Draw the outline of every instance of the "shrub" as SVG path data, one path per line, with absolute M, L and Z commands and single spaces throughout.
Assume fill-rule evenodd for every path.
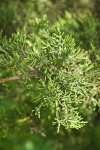
M 98 81 L 98 75 L 94 73 L 95 68 L 95 64 L 92 63 L 88 55 L 88 53 L 75 46 L 75 42 L 72 36 L 63 34 L 60 30 L 56 28 L 52 30 L 52 27 L 46 30 L 47 25 L 49 25 L 48 20 L 43 22 L 46 19 L 36 21 L 33 30 L 34 32 L 29 35 L 19 30 L 14 34 L 9 39 L 5 38 L 1 41 L 0 52 L 0 85 L 0 94 L 1 104 L 0 119 L 1 137 L 6 136 L 8 131 L 12 128 L 19 128 L 20 123 L 24 125 L 30 120 L 36 123 L 37 118 L 36 115 L 40 118 L 40 124 L 49 128 L 48 123 L 55 125 L 57 128 L 57 132 L 60 132 L 60 127 L 64 126 L 66 129 L 73 128 L 78 129 L 82 127 L 86 124 L 86 120 L 83 122 L 83 117 L 88 120 L 88 115 L 90 115 L 96 107 L 96 106 L 100 106 L 100 103 L 98 99 L 99 86 Z M 86 114 L 83 113 L 85 109 Z

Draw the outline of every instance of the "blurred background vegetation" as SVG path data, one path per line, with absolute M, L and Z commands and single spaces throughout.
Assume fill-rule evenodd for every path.
M 98 64 L 100 63 L 100 4 L 100 0 L 9 0 L 11 1 L 5 0 L 0 0 L 0 29 L 4 38 L 6 37 L 10 37 L 16 30 L 18 28 L 30 34 L 32 29 L 34 32 L 38 33 L 38 24 L 37 27 L 37 31 L 34 27 L 34 19 L 37 17 L 42 18 L 44 14 L 46 14 L 51 24 L 51 31 L 55 27 L 59 27 L 61 31 L 65 34 L 71 34 L 75 39 L 76 44 L 87 51 L 90 57 L 92 62 L 99 68 Z M 42 150 L 85 150 L 83 149 L 90 150 L 100 150 L 100 117 L 99 110 L 98 106 L 93 113 L 89 112 L 90 114 L 89 123 L 84 127 L 78 131 L 74 130 L 66 130 L 68 131 L 63 130 L 61 133 L 57 134 L 53 127 L 48 127 L 50 122 L 47 122 L 46 127 L 42 125 L 37 118 L 34 117 L 35 123 L 30 119 L 26 118 L 27 114 L 31 112 L 31 102 L 27 106 L 28 100 L 26 100 L 26 103 L 23 107 L 21 104 L 19 108 L 14 107 L 13 97 L 16 96 L 16 93 L 10 95 L 10 103 L 13 107 L 12 109 L 14 113 L 14 118 L 12 118 L 10 106 L 9 107 L 9 102 L 1 101 L 3 97 L 2 95 L 6 92 L 6 97 L 4 98 L 8 101 L 9 97 L 7 94 L 9 95 L 9 91 L 5 91 L 4 92 L 3 85 L 0 89 L 0 110 L 3 114 L 0 119 L 5 118 L 6 122 L 9 122 L 7 127 L 5 123 L 3 125 L 4 129 L 0 129 L 3 132 L 0 132 L 0 148 L 2 150 Z M 19 117 L 19 114 L 23 118 L 16 123 L 16 121 Z M 12 119 L 15 121 L 14 125 L 11 124 Z M 8 132 L 7 136 L 5 132 L 5 127 Z M 5 112 L 2 108 L 3 105 L 6 109 Z M 15 87 L 14 83 L 10 83 Z M 40 31 L 40 36 L 43 36 Z M 21 95 L 20 94 L 20 90 L 17 94 Z M 0 37 L 0 44 L 2 40 Z M 25 116 L 22 115 L 25 113 Z M 20 104 L 20 99 L 19 102 Z M 17 123 L 17 128 L 16 126 Z

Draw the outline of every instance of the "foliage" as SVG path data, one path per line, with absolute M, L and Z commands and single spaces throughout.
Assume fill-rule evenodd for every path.
M 0 149 L 5 150 L 7 150 L 7 146 L 10 147 L 12 147 L 13 150 L 40 150 L 41 148 L 41 146 L 43 150 L 48 150 L 46 149 L 50 150 L 53 149 L 51 150 L 55 149 L 53 148 L 54 146 L 53 141 L 52 143 L 49 139 L 45 144 L 45 138 L 43 138 L 38 135 L 32 135 L 28 134 L 23 131 L 21 133 L 19 132 L 15 134 L 10 133 L 9 135 L 9 139 L 7 136 L 5 139 L 6 140 L 0 139 Z M 3 144 L 3 148 L 2 146 Z
M 15 80 L 20 79 L 19 81 L 12 81 L 6 82 L 0 87 L 6 90 L 9 88 L 9 97 L 7 93 L 8 99 L 13 99 L 13 102 L 16 103 L 16 99 L 22 99 L 23 95 L 24 95 L 23 101 L 27 100 L 26 99 L 32 103 L 32 110 L 30 110 L 30 105 L 26 106 L 25 101 L 24 104 L 28 110 L 29 106 L 29 113 L 35 112 L 38 116 L 42 118 L 42 121 L 46 122 L 47 119 L 57 126 L 59 132 L 60 127 L 62 124 L 66 128 L 74 128 L 78 129 L 82 127 L 85 123 L 82 118 L 79 114 L 80 110 L 85 109 L 88 107 L 99 105 L 99 101 L 95 98 L 98 92 L 98 85 L 95 80 L 95 78 L 91 76 L 95 68 L 94 64 L 90 60 L 87 53 L 82 51 L 77 47 L 75 47 L 75 43 L 73 38 L 68 35 L 66 36 L 57 29 L 51 36 L 48 32 L 48 38 L 42 39 L 38 36 L 34 38 L 34 32 L 32 35 L 28 35 L 18 30 L 17 33 L 12 35 L 12 38 L 7 39 L 5 38 L 1 44 L 0 51 L 1 54 L 0 59 L 1 78 L 6 77 L 12 76 L 17 76 L 17 78 L 15 77 Z M 17 95 L 15 99 L 11 94 L 12 92 L 17 93 L 18 97 Z M 11 111 L 18 109 L 14 103 L 11 107 L 15 108 Z M 28 78 L 33 75 L 32 79 Z M 40 25 L 39 30 L 42 30 Z M 6 80 L 1 80 L 2 83 Z M 4 112 L 6 111 L 4 106 Z M 19 89 L 21 85 L 21 90 Z M 13 78 L 9 80 L 13 80 Z
M 62 9 L 67 7 L 60 7 L 60 4 L 65 4 L 65 0 L 58 3 L 55 1 L 41 1 L 43 0 L 35 1 L 29 1 L 25 0 L 20 2 L 19 0 L 14 3 L 13 0 L 8 4 L 8 10 L 6 0 L 1 3 L 0 12 L 4 15 L 0 16 L 0 27 L 4 29 L 0 33 L 0 149 L 6 149 L 12 146 L 12 149 L 30 150 L 33 149 L 53 149 L 61 150 L 66 149 L 78 149 L 80 150 L 89 148 L 98 150 L 99 144 L 99 119 L 100 101 L 99 94 L 100 88 L 100 68 L 99 64 L 100 60 L 99 33 L 99 20 L 90 13 L 87 16 L 86 14 L 70 13 L 67 11 L 63 13 Z M 7 36 L 11 34 L 17 27 L 24 28 L 24 31 L 19 29 L 8 38 Z M 40 19 L 34 16 L 45 14 L 44 12 L 48 13 Z M 62 11 L 62 15 L 58 16 L 56 13 L 52 18 L 52 13 L 56 11 L 60 14 Z M 3 20 L 7 20 L 7 13 L 10 18 L 6 22 Z M 8 35 L 4 37 L 4 31 Z M 81 129 L 78 131 L 74 129 Z M 94 132 L 94 137 L 92 140 L 93 134 Z M 47 15 L 49 16 L 49 21 L 47 16 Z M 50 13 L 48 12 L 53 9 Z M 11 14 L 13 14 L 11 18 Z M 58 18 L 56 18 L 56 14 Z

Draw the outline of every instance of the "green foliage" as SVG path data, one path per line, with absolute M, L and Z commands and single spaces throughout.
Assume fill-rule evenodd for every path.
M 56 150 L 75 149 L 94 149 L 98 150 L 99 144 L 99 125 L 100 95 L 100 50 L 99 43 L 100 35 L 98 30 L 100 23 L 98 19 L 94 17 L 91 13 L 87 14 L 78 14 L 78 11 L 70 14 L 68 11 L 64 12 L 68 5 L 75 7 L 74 6 L 73 0 L 69 2 L 65 5 L 66 0 L 62 1 L 48 1 L 44 0 L 32 1 L 25 0 L 21 1 L 20 0 L 16 1 L 11 0 L 9 3 L 5 0 L 0 5 L 0 26 L 3 30 L 0 33 L 0 149 L 5 150 L 9 149 L 11 147 L 16 150 L 43 149 L 52 149 Z M 43 19 L 40 16 L 45 13 L 48 15 L 43 15 Z M 13 33 L 18 26 L 16 33 Z M 24 31 L 19 30 L 24 27 Z M 74 129 L 79 129 L 83 128 L 78 131 Z M 74 5 L 78 7 L 78 3 Z M 42 19 L 37 18 L 38 15 Z M 10 35 L 10 38 L 5 37 Z M 62 15 L 58 16 L 61 12 Z M 6 36 L 2 35 L 6 34 Z
M 74 14 L 68 13 L 70 12 L 65 12 L 65 14 L 63 18 L 61 17 L 58 18 L 58 22 L 55 22 L 55 26 L 59 28 L 60 28 L 60 30 L 66 34 L 74 35 L 72 36 L 74 37 L 76 42 L 81 45 L 84 49 L 88 49 L 89 50 L 91 42 L 92 44 L 93 42 L 98 49 L 100 45 L 99 46 L 99 41 L 98 30 L 97 30 L 99 25 L 100 25 L 98 21 L 98 19 L 94 18 L 92 14 L 87 14 L 89 15 L 84 14 L 83 16 L 83 14 L 79 14 L 79 16 L 78 16 Z
M 50 150 L 53 149 L 51 150 L 55 149 L 52 147 L 54 147 L 54 143 L 49 140 L 46 142 L 45 143 L 45 138 L 39 137 L 40 136 L 35 134 L 33 135 L 28 134 L 23 131 L 21 133 L 19 132 L 15 134 L 11 134 L 10 132 L 9 137 L 10 138 L 6 137 L 4 141 L 4 139 L 0 139 L 0 149 L 5 150 L 6 150 L 10 147 L 12 147 L 13 150 L 41 150 L 41 146 L 43 150 L 48 150 L 46 149 Z M 3 144 L 3 148 L 2 146 Z
M 57 29 L 57 31 L 55 27 L 55 33 L 52 34 L 48 29 L 48 38 L 41 39 L 40 35 L 35 37 L 35 34 L 28 35 L 18 30 L 17 33 L 13 34 L 11 38 L 7 39 L 5 38 L 1 44 L 0 51 L 1 55 L 0 56 L 0 60 L 1 78 L 13 76 L 16 76 L 20 78 L 20 80 L 15 79 L 17 81 L 12 81 L 14 79 L 9 79 L 12 80 L 1 84 L 1 89 L 9 90 L 9 95 L 1 97 L 1 100 L 12 99 L 14 103 L 21 100 L 24 94 L 23 101 L 28 101 L 24 103 L 24 112 L 30 114 L 35 111 L 35 113 L 42 121 L 45 124 L 47 120 L 51 120 L 49 121 L 58 127 L 57 132 L 59 132 L 61 125 L 68 129 L 69 128 L 74 128 L 78 129 L 82 127 L 86 122 L 84 122 L 80 114 L 80 113 L 84 112 L 84 109 L 95 107 L 100 105 L 98 100 L 95 98 L 98 93 L 98 87 L 94 77 L 91 76 L 95 67 L 89 58 L 88 54 L 77 47 L 75 45 L 74 39 L 68 35 L 66 36 Z M 20 112 L 17 112 L 18 116 L 20 113 L 22 116 L 23 108 L 19 107 L 14 104 L 11 106 L 7 105 L 15 112 L 18 108 Z M 38 23 L 39 27 L 39 31 L 44 31 L 42 24 L 43 20 Z M 17 93 L 16 97 L 11 96 L 11 92 Z M 31 109 L 30 108 L 30 104 L 26 104 L 29 100 L 32 104 Z M 2 121 L 7 124 L 9 119 L 6 119 L 6 121 Z M 15 118 L 10 121 L 12 122 L 15 121 Z M 7 113 L 4 106 L 5 114 Z M 33 76 L 31 80 L 29 76 Z M 25 112 L 27 107 L 27 112 Z M 10 118 L 12 118 L 10 113 Z M 2 129 L 2 122 L 1 127 Z M 37 30 L 37 24 L 36 27 Z M 2 111 L 1 114 L 2 117 Z

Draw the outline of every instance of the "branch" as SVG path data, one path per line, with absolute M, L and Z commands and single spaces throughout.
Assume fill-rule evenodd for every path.
M 0 83 L 3 83 L 9 81 L 18 80 L 22 78 L 28 77 L 32 77 L 36 75 L 34 74 L 23 74 L 25 75 L 17 76 L 8 77 L 0 79 Z

